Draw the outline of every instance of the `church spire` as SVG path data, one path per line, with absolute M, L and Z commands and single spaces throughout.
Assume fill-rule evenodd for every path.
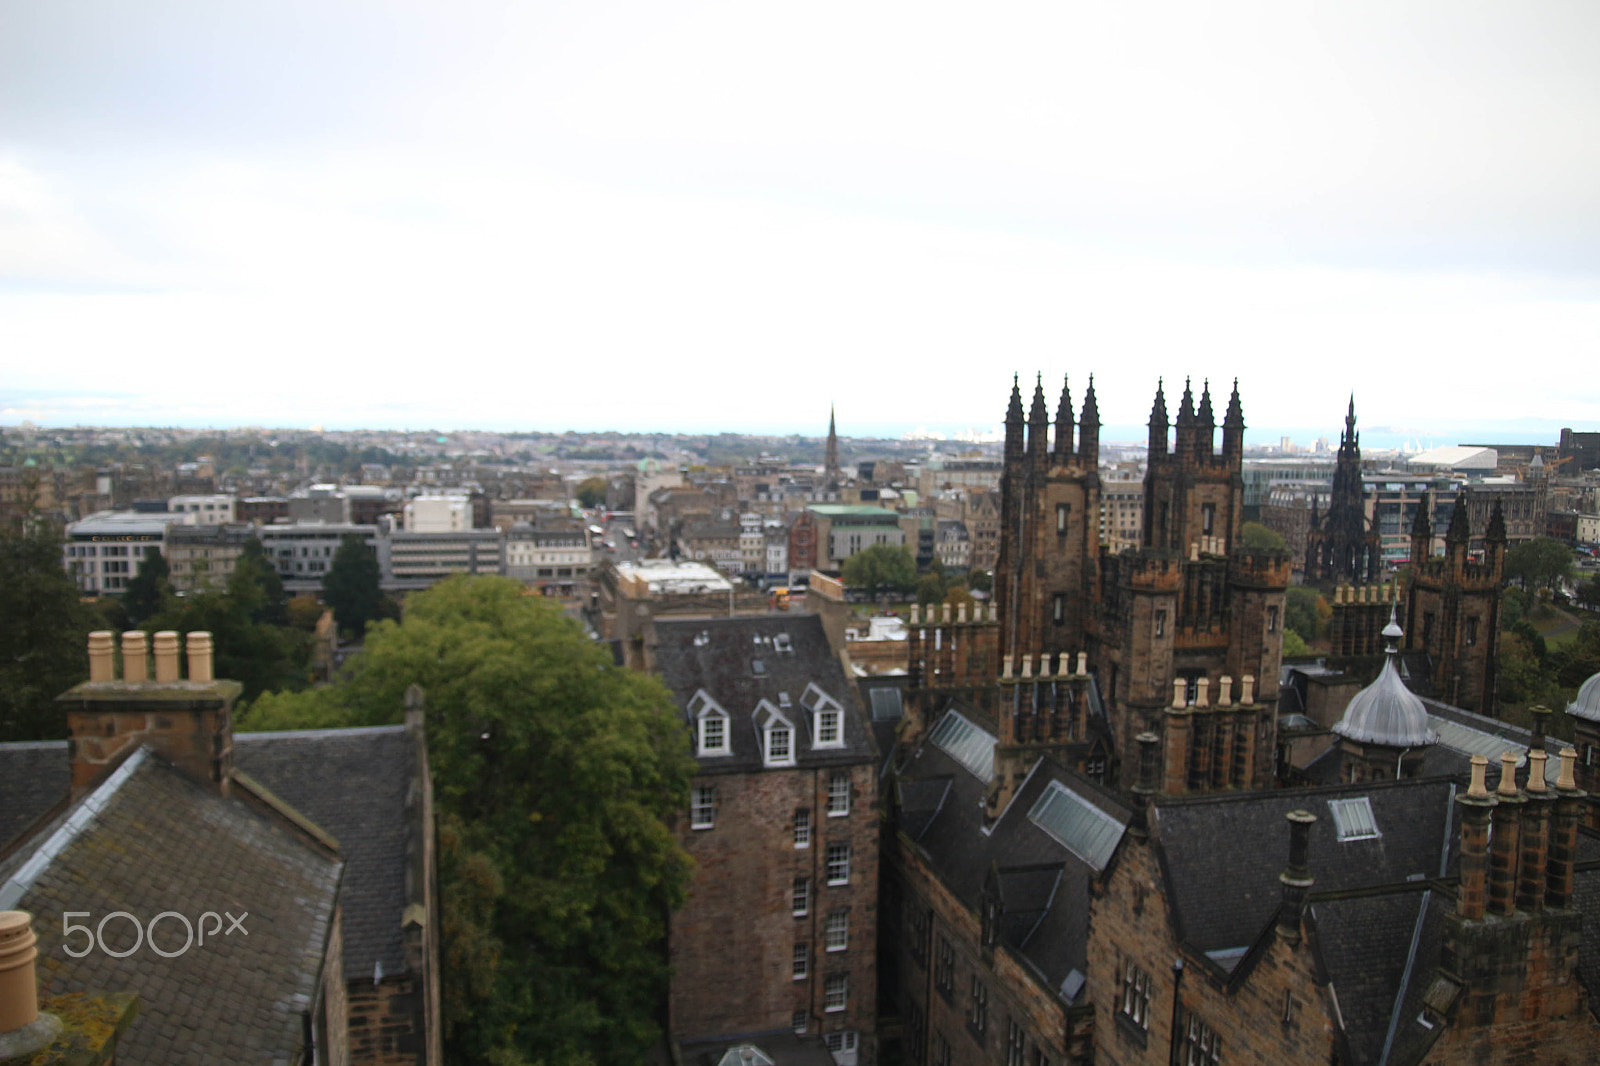
M 1037 455 L 1041 461 L 1048 451 L 1048 434 L 1049 420 L 1041 373 L 1036 377 L 1036 385 L 1029 414 L 1029 450 Z
M 1213 453 L 1215 422 L 1213 406 L 1209 390 L 1209 380 L 1205 378 L 1196 420 L 1197 437 L 1196 442 L 1197 452 L 1201 458 L 1208 459 Z
M 830 403 L 830 420 L 825 452 L 825 479 L 831 483 L 836 483 L 839 475 L 839 460 L 838 443 L 834 408 Z
M 1234 378 L 1232 391 L 1224 417 L 1223 426 L 1223 452 L 1231 464 L 1242 460 L 1244 422 L 1237 378 Z
M 1005 455 L 1008 463 L 1020 459 L 1025 450 L 1024 439 L 1024 415 L 1020 393 L 1019 377 L 1015 373 L 1005 420 Z

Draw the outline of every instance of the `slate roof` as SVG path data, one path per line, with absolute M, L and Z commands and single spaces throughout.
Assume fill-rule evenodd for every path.
M 765 699 L 795 724 L 795 767 L 841 765 L 872 761 L 874 748 L 860 715 L 855 685 L 847 680 L 816 615 L 656 621 L 656 665 L 682 709 L 702 690 L 729 714 L 730 755 L 700 758 L 701 773 L 740 772 L 761 769 L 763 764 L 759 733 L 753 717 L 759 703 Z M 818 749 L 812 746 L 812 716 L 800 703 L 808 685 L 814 683 L 843 709 L 843 747 Z M 685 709 L 685 723 L 692 726 L 692 719 Z
M 1087 972 L 1089 887 L 1094 872 L 1087 863 L 1034 823 L 1027 815 L 1052 782 L 1060 782 L 1125 827 L 1131 812 L 1114 795 L 1046 758 L 1040 760 L 987 834 L 982 827 L 986 784 L 936 745 L 925 742 L 900 771 L 897 787 L 901 830 L 916 843 L 941 883 L 976 914 L 992 869 L 1002 905 L 1000 939 L 1025 963 L 1033 968 L 1045 987 L 1060 990 L 1072 971 Z
M 47 832 L 39 833 L 0 868 L 0 907 L 25 909 L 36 915 L 41 983 L 51 993 L 137 991 L 142 999 L 139 1015 L 118 1044 L 118 1062 L 130 1064 L 288 1063 L 301 1045 L 303 1013 L 315 1000 L 317 979 L 331 930 L 343 865 L 287 822 L 195 783 L 147 748 L 139 750 Z M 162 958 L 146 943 L 122 959 L 96 948 L 81 958 L 69 957 L 63 947 L 80 945 L 80 933 L 63 942 L 62 915 L 67 911 L 87 911 L 95 926 L 112 911 L 126 911 L 144 923 L 168 910 L 197 921 L 205 911 L 242 915 L 247 934 L 213 935 L 174 958 Z M 134 945 L 132 929 L 126 919 L 114 919 L 102 931 L 107 946 L 119 951 Z M 158 926 L 159 945 L 176 952 L 185 941 L 181 922 L 168 918 Z
M 409 826 L 408 794 L 415 769 L 416 753 L 404 725 L 348 729 L 234 734 L 234 764 L 334 837 L 347 867 L 343 888 L 343 967 L 346 980 L 372 979 L 376 964 L 390 977 L 406 971 L 401 918 L 410 896 L 407 890 Z
M 1317 902 L 1310 907 L 1316 947 L 1336 993 L 1353 1066 L 1380 1062 L 1403 979 L 1405 983 L 1403 1006 L 1412 1005 L 1409 1014 L 1401 1013 L 1400 1018 L 1414 1018 L 1420 1011 L 1424 983 L 1432 979 L 1438 959 L 1443 917 L 1452 904 L 1448 897 L 1425 889 Z M 1420 948 L 1413 959 L 1413 941 Z
M 0 744 L 0 855 L 24 832 L 66 797 L 70 786 L 70 770 L 65 740 Z
M 1287 863 L 1289 834 L 1286 814 L 1302 808 L 1318 817 L 1310 829 L 1308 862 L 1316 893 L 1406 882 L 1413 874 L 1434 879 L 1453 859 L 1455 813 L 1451 802 L 1452 782 L 1440 779 L 1361 783 L 1309 789 L 1232 793 L 1206 797 L 1157 799 L 1152 817 L 1180 938 L 1205 953 L 1251 945 L 1273 917 L 1281 898 L 1279 875 Z M 1380 836 L 1369 839 L 1338 841 L 1328 800 L 1367 796 Z

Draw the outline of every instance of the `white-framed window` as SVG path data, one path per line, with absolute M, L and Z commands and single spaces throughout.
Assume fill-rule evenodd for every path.
M 849 843 L 832 843 L 827 845 L 825 856 L 826 879 L 829 885 L 842 885 L 849 884 L 851 851 Z
M 847 816 L 850 812 L 851 783 L 848 771 L 835 771 L 830 775 L 828 788 L 827 811 L 829 818 Z
M 856 1031 L 843 1031 L 825 1035 L 825 1046 L 832 1056 L 836 1066 L 856 1066 L 858 1051 L 858 1039 Z
M 1218 1066 L 1220 1059 L 1220 1039 L 1214 1030 L 1201 1021 L 1197 1015 L 1190 1012 L 1184 1038 L 1182 1062 L 1184 1066 Z
M 836 911 L 829 914 L 826 921 L 824 942 L 825 952 L 841 952 L 848 949 L 849 929 L 849 915 L 847 911 Z
M 809 913 L 810 895 L 810 879 L 806 877 L 797 877 L 793 879 L 792 898 L 792 912 L 795 917 L 804 917 Z
M 810 681 L 800 698 L 801 707 L 812 714 L 813 747 L 843 747 L 843 707 L 814 683 Z
M 809 944 L 804 942 L 794 944 L 792 958 L 792 980 L 803 980 L 809 976 L 809 963 L 810 959 Z
M 819 711 L 817 715 L 816 742 L 817 746 L 834 746 L 842 744 L 842 711 L 828 709 Z
M 793 831 L 794 848 L 799 849 L 809 848 L 811 842 L 811 811 L 803 808 L 795 811 Z
M 700 720 L 700 756 L 728 754 L 727 717 L 716 714 L 709 714 Z
M 712 829 L 715 824 L 717 801 L 717 789 L 716 785 L 695 785 L 692 790 L 691 811 L 691 828 L 697 830 Z
M 765 760 L 768 765 L 792 765 L 794 761 L 792 741 L 792 729 L 786 726 L 772 726 L 765 731 Z
M 844 974 L 829 975 L 825 980 L 824 993 L 824 1011 L 830 1013 L 841 1012 L 847 1009 L 848 987 L 848 977 Z
M 805 1011 L 795 1011 L 792 1015 L 792 1030 L 798 1035 L 802 1035 L 806 1033 L 808 1028 L 808 1018 Z
M 1149 1030 L 1150 975 L 1130 961 L 1125 964 L 1123 972 L 1123 990 L 1120 1012 L 1123 1017 L 1141 1029 Z

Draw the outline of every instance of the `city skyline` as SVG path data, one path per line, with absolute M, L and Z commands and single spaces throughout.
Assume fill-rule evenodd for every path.
M 1558 2 L 1398 10 L 1385 6 L 1254 3 L 1128 11 L 1026 4 L 973 19 L 921 6 L 814 5 L 801 17 L 733 5 L 380 5 L 295 2 L 255 11 L 185 2 L 105 3 L 89 21 L 62 5 L 26 0 L 0 16 L 0 425 L 220 425 L 818 433 L 831 403 L 847 436 L 993 429 L 1013 373 L 1043 372 L 1052 398 L 1068 371 L 1078 398 L 1093 372 L 1108 435 L 1139 436 L 1158 378 L 1240 386 L 1251 444 L 1334 435 L 1351 391 L 1366 434 L 1436 441 L 1540 441 L 1600 423 L 1600 387 L 1582 373 L 1600 343 L 1600 140 L 1586 135 L 1600 88 L 1600 11 Z

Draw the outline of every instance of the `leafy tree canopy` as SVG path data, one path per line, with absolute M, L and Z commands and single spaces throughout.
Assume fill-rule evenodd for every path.
M 280 626 L 289 624 L 288 598 L 276 569 L 267 559 L 259 538 L 251 537 L 245 542 L 228 584 L 228 592 L 247 607 L 254 622 Z
M 1314 641 L 1323 635 L 1325 621 L 1331 618 L 1332 610 L 1325 598 L 1314 589 L 1306 586 L 1290 586 L 1286 592 L 1285 624 L 1307 641 Z
M 254 620 L 262 608 L 262 593 L 253 576 L 236 572 L 226 591 L 208 589 L 179 598 L 170 598 L 165 609 L 142 625 L 148 631 L 172 630 L 181 633 L 199 630 L 212 632 L 216 676 L 238 681 L 245 687 L 241 698 L 249 700 L 266 691 L 305 688 L 311 638 L 301 630 Z
M 1245 522 L 1240 526 L 1239 545 L 1246 550 L 1266 550 L 1287 551 L 1287 543 L 1281 534 L 1258 522 Z
M 0 742 L 58 739 L 66 735 L 64 714 L 53 704 L 56 696 L 87 677 L 86 635 L 100 623 L 96 613 L 81 603 L 75 585 L 62 569 L 58 531 L 44 528 L 30 534 L 0 534 L 0 645 L 6 652 L 0 659 Z
M 343 538 L 323 579 L 323 602 L 334 611 L 335 619 L 341 631 L 361 637 L 369 623 L 381 617 L 383 597 L 380 586 L 381 574 L 376 554 L 358 534 L 349 534 Z
M 685 806 L 693 767 L 686 730 L 659 680 L 612 666 L 610 655 L 546 599 L 525 596 L 518 581 L 461 575 L 408 599 L 404 623 L 382 620 L 371 627 L 362 653 L 339 682 L 319 690 L 262 697 L 243 717 L 244 729 L 379 724 L 399 719 L 406 687 L 418 683 L 426 693 L 428 738 L 438 811 L 447 1051 L 451 1059 L 470 1063 L 633 1064 L 658 1034 L 655 1019 L 667 978 L 660 945 L 667 909 L 681 901 L 689 863 L 665 822 Z
M 1557 589 L 1562 581 L 1571 580 L 1574 556 L 1572 550 L 1560 542 L 1548 537 L 1538 537 L 1509 549 L 1505 555 L 1504 572 L 1506 579 L 1517 581 L 1523 589 Z
M 1285 658 L 1308 655 L 1310 650 L 1304 638 L 1294 628 L 1286 628 L 1283 633 L 1282 650 L 1282 656 Z
M 887 545 L 874 545 L 851 556 L 845 562 L 842 573 L 845 585 L 874 589 L 885 589 L 908 594 L 918 588 L 918 578 L 914 559 L 909 549 Z M 942 578 L 939 599 L 943 596 Z

